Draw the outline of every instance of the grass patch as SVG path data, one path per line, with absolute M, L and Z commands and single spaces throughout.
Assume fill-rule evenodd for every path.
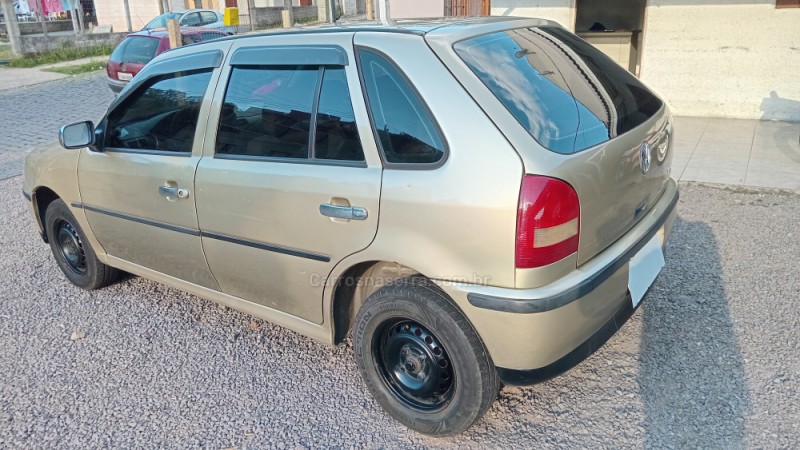
M 13 58 L 14 57 L 10 44 L 2 43 L 0 43 L 0 60 L 9 60 Z
M 72 65 L 60 67 L 55 67 L 43 69 L 45 71 L 59 73 L 69 75 L 77 75 L 97 71 L 105 68 L 106 63 L 102 62 L 93 62 L 77 65 Z
M 90 57 L 110 55 L 113 50 L 112 46 L 104 46 L 78 47 L 68 46 L 59 50 L 23 56 L 15 59 L 10 60 L 8 66 L 18 68 L 28 68 L 46 64 L 50 64 Z

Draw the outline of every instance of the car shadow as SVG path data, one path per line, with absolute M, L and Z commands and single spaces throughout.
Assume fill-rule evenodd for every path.
M 745 446 L 744 418 L 750 403 L 744 362 L 734 330 L 723 279 L 717 240 L 710 226 L 702 221 L 687 221 L 678 217 L 672 234 L 682 239 L 672 239 L 667 246 L 667 260 L 681 264 L 680 270 L 670 270 L 669 264 L 649 295 L 658 297 L 658 301 L 650 301 L 643 305 L 643 329 L 640 347 L 640 367 L 637 379 L 645 412 L 644 424 L 646 448 L 673 448 L 690 447 L 697 448 L 740 448 Z

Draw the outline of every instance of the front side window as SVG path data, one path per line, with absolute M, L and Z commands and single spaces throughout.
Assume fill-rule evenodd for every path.
M 368 50 L 361 50 L 359 54 L 362 72 L 368 99 L 368 103 L 374 127 L 387 163 L 431 164 L 441 160 L 445 150 L 444 142 L 431 116 L 416 93 L 405 78 L 394 66 L 381 56 Z
M 199 13 L 191 13 L 185 17 L 181 21 L 181 25 L 184 26 L 196 27 L 201 25 L 201 21 Z
M 188 72 L 180 72 L 152 79 L 147 82 L 108 115 L 106 129 L 105 147 L 138 150 L 149 150 L 186 153 L 191 152 L 201 104 L 211 77 L 211 69 Z
M 243 66 L 232 69 L 222 108 L 216 143 L 216 154 L 221 155 L 233 155 L 272 158 L 307 159 L 346 161 L 365 161 L 356 126 L 344 69 L 340 67 L 321 68 L 314 66 Z M 317 92 L 321 76 L 322 80 L 321 91 Z M 315 133 L 310 132 L 316 123 Z

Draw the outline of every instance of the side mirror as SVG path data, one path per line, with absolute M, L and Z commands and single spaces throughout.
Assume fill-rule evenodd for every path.
M 89 146 L 94 143 L 95 134 L 94 133 L 94 124 L 90 121 L 86 121 L 63 126 L 60 130 L 59 135 L 59 141 L 62 146 L 67 149 L 75 149 Z

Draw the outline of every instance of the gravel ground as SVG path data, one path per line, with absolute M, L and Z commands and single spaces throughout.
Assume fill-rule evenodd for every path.
M 668 265 L 632 320 L 598 352 L 561 378 L 525 389 L 505 389 L 485 418 L 461 436 L 437 440 L 413 433 L 393 421 L 373 402 L 359 378 L 349 345 L 332 349 L 286 330 L 142 278 L 132 278 L 100 291 L 85 292 L 69 285 L 34 230 L 16 178 L 0 182 L 0 202 L 6 211 L 0 218 L 0 345 L 0 447 L 202 447 L 206 448 L 323 447 L 630 447 L 793 448 L 800 442 L 799 345 L 800 315 L 794 303 L 800 298 L 797 263 L 800 250 L 796 222 L 800 214 L 800 195 L 739 192 L 685 185 L 677 222 L 668 252 Z M 69 340 L 76 330 L 85 334 L 84 339 Z
M 800 194 L 745 191 L 684 184 L 678 219 L 668 250 L 668 264 L 636 314 L 602 349 L 562 377 L 533 387 L 505 389 L 483 420 L 458 437 L 437 440 L 411 432 L 388 417 L 372 400 L 359 377 L 349 344 L 332 349 L 289 331 L 142 278 L 130 278 L 100 291 L 84 292 L 68 284 L 54 262 L 46 245 L 39 239 L 21 193 L 21 176 L 0 180 L 0 246 L 0 448 L 159 448 L 316 448 L 320 447 L 565 448 L 601 447 L 620 448 L 796 448 L 800 438 L 800 313 L 799 240 Z M 0 143 L 9 137 L 0 130 Z

